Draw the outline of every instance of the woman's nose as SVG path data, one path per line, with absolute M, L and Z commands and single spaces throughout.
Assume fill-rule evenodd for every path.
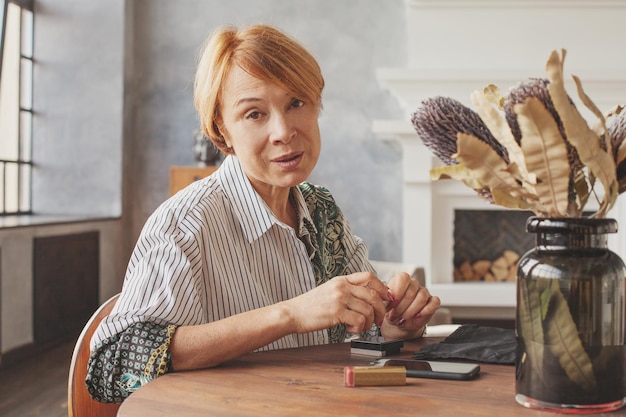
M 296 129 L 285 114 L 273 114 L 272 121 L 270 131 L 270 140 L 273 142 L 281 142 L 288 143 L 292 140 L 296 133 Z

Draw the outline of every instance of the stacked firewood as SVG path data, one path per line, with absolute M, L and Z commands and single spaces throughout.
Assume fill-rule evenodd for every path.
M 502 255 L 493 261 L 483 259 L 470 262 L 466 261 L 454 268 L 454 282 L 467 281 L 488 281 L 493 282 L 516 281 L 516 270 L 520 255 L 514 251 L 510 250 L 505 250 Z

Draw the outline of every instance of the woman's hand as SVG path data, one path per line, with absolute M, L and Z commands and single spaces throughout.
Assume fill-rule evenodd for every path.
M 389 291 L 393 298 L 390 305 L 390 308 L 385 317 L 381 332 L 384 337 L 391 340 L 400 338 L 409 339 L 419 337 L 423 332 L 424 328 L 433 315 L 440 306 L 440 297 L 432 296 L 427 288 L 421 286 L 417 280 L 412 278 L 407 273 L 400 273 L 393 277 L 388 283 Z
M 324 329 L 339 324 L 346 324 L 348 332 L 359 333 L 370 328 L 375 323 L 380 326 L 383 322 L 388 304 L 391 299 L 387 287 L 370 272 L 360 272 L 349 275 L 336 277 L 308 292 L 292 299 L 284 302 L 296 333 L 304 333 Z
M 374 323 L 382 325 L 390 299 L 388 288 L 370 272 L 361 272 L 345 276 L 338 276 L 302 295 L 279 303 L 233 315 L 226 318 L 204 324 L 178 327 L 171 340 L 170 347 L 173 368 L 177 370 L 197 369 L 214 366 L 263 346 L 289 334 L 310 332 L 329 328 L 337 324 L 346 324 L 348 332 L 357 333 L 370 329 Z

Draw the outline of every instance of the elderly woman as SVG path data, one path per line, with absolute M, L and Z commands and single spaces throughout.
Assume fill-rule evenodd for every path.
M 398 274 L 386 285 L 375 277 L 364 242 L 355 236 L 328 189 L 305 182 L 318 161 L 321 145 L 318 119 L 324 82 L 318 63 L 299 43 L 272 27 L 260 25 L 240 29 L 221 28 L 209 38 L 200 57 L 195 82 L 195 104 L 204 134 L 227 156 L 218 171 L 184 189 L 165 202 L 148 218 L 132 255 L 118 303 L 93 336 L 87 383 L 91 395 L 99 401 L 119 402 L 148 381 L 167 372 L 215 366 L 254 350 L 279 349 L 344 341 L 349 333 L 362 333 L 374 328 L 387 339 L 420 337 L 441 302 L 406 274 Z

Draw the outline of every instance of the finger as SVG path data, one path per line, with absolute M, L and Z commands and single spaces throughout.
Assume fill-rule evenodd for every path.
M 412 279 L 407 273 L 398 273 L 390 280 L 388 284 L 389 292 L 392 298 L 391 307 L 396 307 L 400 301 L 404 298 L 408 287 L 412 284 L 413 281 L 419 285 L 416 280 Z
M 411 327 L 421 327 L 429 322 L 434 314 L 440 306 L 441 302 L 438 296 L 432 296 L 429 294 L 425 302 L 416 297 L 411 304 L 402 315 L 391 318 L 388 318 L 388 321 L 395 326 L 402 327 L 409 323 Z M 419 292 L 425 295 L 427 291 L 421 291 Z
M 358 332 L 365 330 L 370 329 L 375 322 L 378 325 L 382 325 L 384 318 L 384 312 L 381 314 L 376 312 L 376 310 L 372 305 L 367 302 L 357 298 L 352 298 L 350 302 L 346 306 L 345 314 L 344 317 L 348 320 L 344 323 L 354 328 L 358 328 Z
M 359 334 L 372 327 L 371 325 L 368 326 L 366 322 L 362 321 L 363 317 L 357 313 L 353 312 L 349 310 L 346 310 L 346 321 L 341 323 L 343 323 L 346 325 L 346 331 L 349 333 Z
M 369 272 L 360 272 L 345 276 L 346 280 L 351 284 L 366 287 L 371 289 L 377 293 L 381 300 L 388 301 L 390 300 L 389 291 L 387 286 L 374 275 Z
M 423 308 L 427 305 L 431 296 L 429 291 L 425 287 L 421 287 L 416 280 L 411 280 L 404 291 L 402 297 L 398 302 L 395 307 L 390 310 L 388 317 L 390 322 L 395 323 L 402 319 L 405 321 L 415 318 L 416 315 L 420 314 L 427 314 L 428 310 L 426 312 L 422 312 Z
M 441 304 L 441 299 L 437 296 L 431 296 L 428 301 L 426 305 L 417 313 L 416 317 L 420 315 L 429 319 L 432 317 L 439 308 Z
M 411 278 L 406 274 L 402 273 L 395 276 L 389 283 L 389 291 L 392 295 L 394 299 L 391 309 L 395 315 L 403 314 L 405 311 L 413 301 L 421 289 L 422 288 L 419 284 L 417 280 Z
M 377 292 L 371 288 L 353 285 L 351 287 L 351 294 L 353 298 L 352 304 L 349 304 L 349 308 L 354 309 L 365 314 L 370 312 L 373 322 L 381 326 L 387 310 L 387 304 L 382 300 Z
M 427 324 L 430 320 L 440 305 L 440 301 L 439 297 L 431 296 L 428 300 L 426 304 L 416 315 L 412 316 L 412 319 L 406 319 L 405 325 L 408 322 L 410 327 L 415 328 L 421 328 Z

